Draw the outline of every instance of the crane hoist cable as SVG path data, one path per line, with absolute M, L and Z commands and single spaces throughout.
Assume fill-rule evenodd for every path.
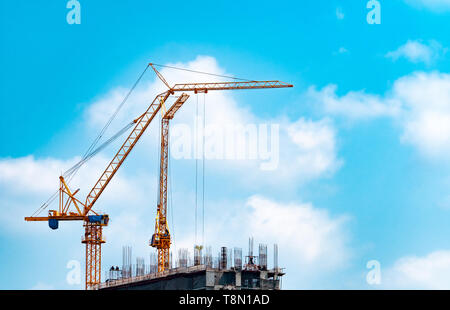
M 204 230 L 205 226 L 204 221 L 205 207 L 205 138 L 206 118 L 206 95 L 204 92 L 203 97 L 203 144 L 202 148 L 203 152 L 202 175 L 202 246 L 204 246 L 204 241 L 205 243 L 204 236 Z
M 196 108 L 195 131 L 194 147 L 195 165 L 195 228 L 195 245 L 198 246 L 198 182 L 198 165 L 199 153 L 198 155 L 199 126 L 198 122 L 199 118 L 199 113 L 198 104 L 199 106 L 198 93 L 196 99 Z M 203 99 L 203 111 L 201 136 L 202 142 L 202 148 L 201 146 L 202 154 L 202 214 L 201 219 L 202 231 L 202 235 L 200 248 L 204 246 L 205 238 L 204 239 L 205 223 L 204 219 L 205 209 L 205 139 L 206 117 L 206 94 L 204 94 Z
M 194 244 L 197 245 L 197 226 L 198 212 L 197 214 L 198 206 L 198 114 L 199 116 L 198 109 L 198 93 L 196 96 L 196 113 L 194 122 L 195 128 L 194 150 L 195 164 L 195 240 Z

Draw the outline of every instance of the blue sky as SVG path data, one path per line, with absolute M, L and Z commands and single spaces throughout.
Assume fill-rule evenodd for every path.
M 25 223 L 22 218 L 31 214 L 58 186 L 58 174 L 71 166 L 86 149 L 133 82 L 149 61 L 253 79 L 277 79 L 295 84 L 294 89 L 232 92 L 207 96 L 207 122 L 265 123 L 280 125 L 280 164 L 275 171 L 264 172 L 252 161 L 206 160 L 206 241 L 218 250 L 221 245 L 246 247 L 250 233 L 259 242 L 273 243 L 280 244 L 280 264 L 286 268 L 285 288 L 450 288 L 450 245 L 448 240 L 450 213 L 450 127 L 450 46 L 449 29 L 450 1 L 406 0 L 381 1 L 381 25 L 368 25 L 366 1 L 285 1 L 275 4 L 268 1 L 246 1 L 235 5 L 227 1 L 174 2 L 170 6 L 160 1 L 81 1 L 81 25 L 69 25 L 66 21 L 66 1 L 1 1 L 1 82 L 0 217 L 0 289 L 56 288 L 75 289 L 83 287 L 66 283 L 67 262 L 74 259 L 84 263 L 84 252 L 80 240 L 83 228 L 77 223 L 64 223 L 58 231 L 50 231 L 45 223 Z M 95 207 L 110 214 L 112 221 L 106 232 L 103 268 L 121 263 L 121 245 L 132 244 L 135 254 L 149 258 L 147 242 L 154 226 L 158 154 L 157 126 L 153 125 Z M 194 160 L 172 158 L 173 230 L 177 247 L 193 247 Z M 161 86 L 149 70 L 135 95 L 112 126 L 117 129 L 141 113 Z M 114 145 L 100 154 L 72 185 L 87 191 L 115 151 Z M 380 261 L 382 281 L 379 285 L 368 285 L 366 263 L 371 260 Z M 196 98 L 193 94 L 175 122 L 191 124 Z M 170 82 L 199 77 L 182 75 L 164 68 L 164 73 Z

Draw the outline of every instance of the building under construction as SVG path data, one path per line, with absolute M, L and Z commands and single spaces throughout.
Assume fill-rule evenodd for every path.
M 248 254 L 243 262 L 242 248 L 229 249 L 223 246 L 217 256 L 213 257 L 210 246 L 204 249 L 206 254 L 202 255 L 202 249 L 194 248 L 193 260 L 187 249 L 179 249 L 175 266 L 171 265 L 169 269 L 158 273 L 156 255 L 150 255 L 150 264 L 146 265 L 144 258 L 136 258 L 136 263 L 132 265 L 132 247 L 124 247 L 122 267 L 112 267 L 106 273 L 106 281 L 95 288 L 102 290 L 277 290 L 281 289 L 281 280 L 284 273 L 278 266 L 278 246 L 274 244 L 273 261 L 273 268 L 269 270 L 267 260 L 267 245 L 259 244 L 258 256 L 253 254 L 253 237 L 249 241 L 249 249 Z

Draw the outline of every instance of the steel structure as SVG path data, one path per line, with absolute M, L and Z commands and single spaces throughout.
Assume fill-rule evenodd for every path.
M 75 197 L 79 189 L 72 193 L 63 176 L 60 176 L 59 201 L 59 210 L 49 210 L 48 216 L 42 217 L 37 216 L 25 217 L 25 221 L 48 221 L 50 228 L 57 229 L 60 221 L 82 221 L 85 228 L 85 233 L 82 243 L 86 245 L 86 289 L 93 288 L 101 282 L 101 245 L 105 242 L 102 235 L 103 226 L 107 226 L 110 217 L 106 214 L 99 214 L 93 210 L 94 205 L 152 121 L 170 96 L 178 92 L 182 93 L 162 117 L 161 129 L 161 150 L 159 192 L 155 229 L 150 245 L 158 249 L 158 271 L 163 271 L 168 269 L 170 265 L 169 258 L 169 252 L 171 241 L 166 218 L 167 208 L 167 187 L 169 132 L 169 122 L 178 110 L 190 96 L 183 92 L 205 93 L 215 90 L 261 89 L 268 88 L 285 88 L 294 86 L 278 81 L 257 81 L 177 84 L 171 87 L 157 69 L 150 62 L 151 66 L 157 75 L 168 88 L 168 90 L 156 96 L 145 112 L 134 120 L 135 126 L 88 194 L 84 202 Z

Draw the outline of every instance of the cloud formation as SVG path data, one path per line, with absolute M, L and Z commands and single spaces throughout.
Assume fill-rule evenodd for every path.
M 417 72 L 400 78 L 394 82 L 393 87 L 383 96 L 368 94 L 363 91 L 351 92 L 341 96 L 336 95 L 337 86 L 329 85 L 318 91 L 311 87 L 307 94 L 310 99 L 320 103 L 325 113 L 354 121 L 375 119 L 381 117 L 388 117 L 401 127 L 400 141 L 415 147 L 426 156 L 432 158 L 444 158 L 450 154 L 450 74 L 435 72 L 428 73 Z
M 335 172 L 342 165 L 342 160 L 337 158 L 336 133 L 334 128 L 330 125 L 331 121 L 328 119 L 323 119 L 319 121 L 313 121 L 302 118 L 287 126 L 287 135 L 296 147 L 292 150 L 294 155 L 290 161 L 290 165 L 285 167 L 285 169 L 294 170 L 290 172 L 295 174 L 298 170 L 304 173 L 309 173 L 309 179 L 315 178 Z
M 363 91 L 351 91 L 342 96 L 338 96 L 337 93 L 338 87 L 334 84 L 330 84 L 318 91 L 316 87 L 312 86 L 308 89 L 307 96 L 309 99 L 322 105 L 324 112 L 331 115 L 340 116 L 353 120 L 363 120 L 372 119 L 378 117 L 389 117 L 394 116 L 399 113 L 399 109 L 398 104 L 394 101 L 387 102 L 378 95 L 368 94 Z
M 393 51 L 388 52 L 385 56 L 386 57 L 396 61 L 401 58 L 404 58 L 414 63 L 422 62 L 429 65 L 430 64 L 446 53 L 447 49 L 443 48 L 439 42 L 432 40 L 425 44 L 418 40 L 414 41 L 409 39 L 405 44 Z
M 257 195 L 249 198 L 246 206 L 250 208 L 249 217 L 249 231 L 262 240 L 269 242 L 279 243 L 285 253 L 286 257 L 290 255 L 295 256 L 298 265 L 293 270 L 299 269 L 304 271 L 306 266 L 313 267 L 321 270 L 344 266 L 351 254 L 347 244 L 348 240 L 346 229 L 346 222 L 350 219 L 344 216 L 334 218 L 324 209 L 317 208 L 310 203 L 282 203 Z

